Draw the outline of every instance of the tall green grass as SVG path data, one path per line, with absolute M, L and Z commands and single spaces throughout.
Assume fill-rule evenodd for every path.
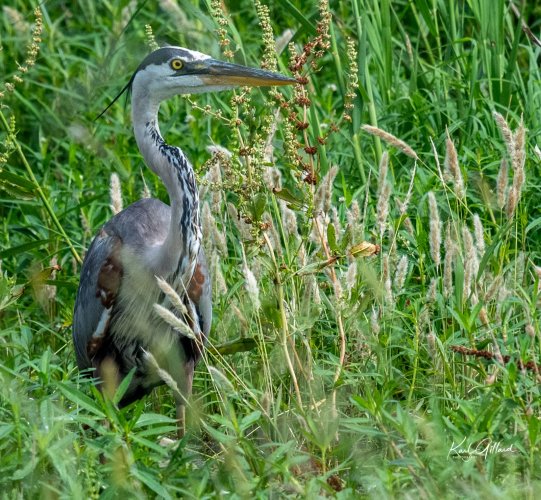
M 279 94 L 258 90 L 179 98 L 162 105 L 161 128 L 170 143 L 182 146 L 195 165 L 202 193 L 205 246 L 213 274 L 214 317 L 209 349 L 195 376 L 188 434 L 181 442 L 168 442 L 162 438 L 175 436 L 173 401 L 168 387 L 122 411 L 77 373 L 70 328 L 81 257 L 98 228 L 111 216 L 109 182 L 112 172 L 118 174 L 125 207 L 148 191 L 167 202 L 166 189 L 144 166 L 132 136 L 128 112 L 120 103 L 94 122 L 149 49 L 145 26 L 150 25 L 157 41 L 181 45 L 249 65 L 275 64 L 282 73 L 294 62 L 293 54 L 318 37 L 318 25 L 324 17 L 317 2 L 271 1 L 268 14 L 259 2 L 79 2 L 75 7 L 54 0 L 40 5 L 44 17 L 39 53 L 34 64 L 21 74 L 32 36 L 33 9 L 25 2 L 12 0 L 0 16 L 0 477 L 3 497 L 537 497 L 540 490 L 539 443 L 541 160 L 538 145 L 540 91 L 539 48 L 532 45 L 504 0 L 353 1 L 330 5 L 330 25 L 319 25 L 325 34 L 299 72 L 308 82 Z M 293 31 L 275 62 L 270 49 L 269 26 L 277 37 Z M 523 19 L 536 34 L 539 7 L 524 5 Z M 511 193 L 524 156 L 524 184 Z M 480 453 L 458 456 L 458 447 Z

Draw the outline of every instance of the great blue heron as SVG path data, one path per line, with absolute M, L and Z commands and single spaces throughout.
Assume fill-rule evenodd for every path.
M 123 406 L 141 398 L 163 382 L 151 361 L 148 352 L 176 383 L 179 389 L 175 394 L 179 434 L 183 433 L 185 400 L 191 393 L 194 369 L 210 330 L 212 313 L 210 280 L 201 241 L 198 193 L 193 168 L 181 149 L 167 144 L 161 136 L 158 123 L 158 110 L 161 102 L 176 95 L 226 90 L 241 86 L 291 85 L 295 80 L 276 73 L 219 61 L 201 53 L 183 48 L 170 46 L 155 50 L 144 59 L 125 88 L 131 92 L 133 126 L 137 144 L 149 168 L 161 178 L 168 191 L 171 207 L 156 199 L 142 199 L 119 213 L 104 225 L 93 241 L 84 259 L 74 313 L 73 335 L 79 369 L 92 369 L 97 378 L 113 377 L 116 384 L 135 368 L 131 382 L 119 404 Z M 194 332 L 193 339 L 181 334 L 155 315 L 152 305 L 165 299 L 157 285 L 156 276 L 162 277 L 169 282 L 182 298 L 188 312 L 183 319 Z

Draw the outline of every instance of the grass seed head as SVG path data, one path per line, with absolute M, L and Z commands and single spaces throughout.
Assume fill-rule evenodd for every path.
M 121 191 L 121 186 L 119 177 L 117 173 L 112 173 L 110 180 L 110 193 L 111 203 L 110 208 L 114 216 L 123 210 L 123 206 Z
M 316 211 L 326 214 L 330 211 L 332 195 L 334 181 L 338 172 L 338 166 L 333 165 L 325 175 L 321 181 L 319 186 L 314 197 L 314 206 Z
M 512 132 L 507 122 L 503 116 L 499 112 L 494 112 L 493 116 L 500 131 L 504 140 L 506 147 L 510 157 L 513 157 L 513 153 L 515 149 L 514 142 L 514 137 Z
M 51 269 L 51 273 L 49 277 L 49 281 L 54 281 L 56 278 L 57 271 L 60 270 L 60 266 L 58 264 L 57 256 L 55 255 L 51 258 L 49 266 Z M 44 288 L 44 294 L 46 298 L 50 301 L 52 301 L 56 299 L 57 288 L 56 285 L 46 284 Z M 0 268 L 0 277 L 1 275 L 1 266 Z
M 243 269 L 243 273 L 245 281 L 245 288 L 252 302 L 253 306 L 256 311 L 260 309 L 261 305 L 259 294 L 259 289 L 257 281 L 253 273 L 248 266 L 246 261 L 244 261 Z
M 376 337 L 379 336 L 380 330 L 380 319 L 379 310 L 377 307 L 373 307 L 370 316 L 370 325 L 372 332 Z
M 378 198 L 376 209 L 376 225 L 378 232 L 379 238 L 382 239 L 385 232 L 387 228 L 387 223 L 389 212 L 389 202 L 391 191 L 391 187 L 390 183 L 386 181 L 383 186 L 380 194 Z
M 446 171 L 450 172 L 453 181 L 454 191 L 457 198 L 461 200 L 465 197 L 464 187 L 464 183 L 458 160 L 456 148 L 447 130 L 446 146 L 445 169 Z
M 182 28 L 186 29 L 191 25 L 184 11 L 180 7 L 177 0 L 159 0 L 159 4 L 161 9 L 165 12 L 172 21 L 175 27 L 180 31 Z
M 518 286 L 522 287 L 524 283 L 524 278 L 526 266 L 526 253 L 523 251 L 519 251 L 515 263 L 515 282 Z
M 177 311 L 184 315 L 188 314 L 187 308 L 181 298 L 176 291 L 167 281 L 160 277 L 156 276 L 157 284 L 160 289 L 168 298 Z
M 435 303 L 437 298 L 438 278 L 431 278 L 426 298 L 428 304 L 433 304 Z
M 377 189 L 377 196 L 380 196 L 382 190 L 385 183 L 387 179 L 388 167 L 389 159 L 387 151 L 384 151 L 381 158 L 379 166 L 379 171 Z
M 428 193 L 429 209 L 430 244 L 430 248 L 431 256 L 436 266 L 440 266 L 441 262 L 441 224 L 436 199 L 434 194 L 432 191 Z
M 514 141 L 514 147 L 512 156 L 513 164 L 513 168 L 515 171 L 522 170 L 524 166 L 525 156 L 525 138 L 526 130 L 524 124 L 522 116 L 518 128 L 515 132 L 513 136 Z
M 141 198 L 146 199 L 144 198 L 149 198 L 151 197 L 151 193 L 149 188 L 145 180 L 143 178 L 143 189 L 141 193 Z
M 513 172 L 513 182 L 510 190 L 512 194 L 513 202 L 508 208 L 507 213 L 509 218 L 513 214 L 520 200 L 525 179 L 525 171 L 524 167 L 525 157 L 525 130 L 522 118 L 517 130 L 514 135 L 514 149 L 512 158 Z
M 340 238 L 343 232 L 343 231 L 340 219 L 337 208 L 333 205 L 331 208 L 331 220 L 333 225 L 335 229 L 335 233 L 337 238 Z
M 282 175 L 279 169 L 274 167 L 266 167 L 263 172 L 263 179 L 265 183 L 267 188 L 271 191 L 278 191 L 282 189 Z
M 322 301 L 320 294 L 318 282 L 316 278 L 313 274 L 309 274 L 305 276 L 305 292 L 304 297 L 307 303 L 313 303 L 317 305 L 321 305 Z
M 346 216 L 347 224 L 351 234 L 352 241 L 356 241 L 362 237 L 362 230 L 361 213 L 359 204 L 356 199 L 352 201 L 350 207 L 346 211 Z
M 227 246 L 226 235 L 218 229 L 214 215 L 212 213 L 209 203 L 205 202 L 203 205 L 201 217 L 203 236 L 203 242 L 212 242 L 215 248 L 223 255 L 227 255 Z
M 280 200 L 280 208 L 281 214 L 282 224 L 285 229 L 287 234 L 295 236 L 298 236 L 297 216 L 295 212 L 289 208 L 284 200 Z
M 24 18 L 23 14 L 16 9 L 8 6 L 3 6 L 2 9 L 5 17 L 7 21 L 15 30 L 18 36 L 25 36 L 29 33 L 30 29 L 30 25 Z
M 215 290 L 218 296 L 224 296 L 228 293 L 228 288 L 224 277 L 221 268 L 220 264 L 221 260 L 215 252 L 212 256 L 211 265 L 212 272 L 211 274 L 214 278 L 214 282 Z
M 418 159 L 417 153 L 406 143 L 395 136 L 377 127 L 369 125 L 363 125 L 361 128 L 365 131 L 370 134 L 378 137 L 390 145 L 398 149 L 408 156 L 416 160 Z
M 356 259 L 355 261 L 354 259 L 349 262 L 346 274 L 345 280 L 347 288 L 350 292 L 356 285 L 358 272 Z
M 486 309 L 484 306 L 480 308 L 479 314 L 479 318 L 482 324 L 486 326 L 488 326 L 490 322 L 488 314 Z
M 172 312 L 170 310 L 159 304 L 154 304 L 154 310 L 157 315 L 165 322 L 169 325 L 175 330 L 182 335 L 190 339 L 195 340 L 194 334 L 191 328 L 187 325 L 185 321 L 178 317 Z
M 407 255 L 402 255 L 397 265 L 394 277 L 394 286 L 397 294 L 402 293 L 408 272 L 409 265 Z
M 506 210 L 506 215 L 508 219 L 511 219 L 514 215 L 518 202 L 518 194 L 515 189 L 511 188 L 508 193 L 507 199 Z
M 339 302 L 343 295 L 343 288 L 341 283 L 339 279 L 333 274 L 333 270 L 332 267 L 327 267 L 326 269 L 325 267 L 325 272 L 329 279 L 332 285 L 335 297 Z
M 495 297 L 503 281 L 502 275 L 498 275 L 493 277 L 483 297 L 485 303 L 492 301 Z
M 156 373 L 165 384 L 173 391 L 175 395 L 181 395 L 177 382 L 174 379 L 167 371 L 160 367 L 158 362 L 151 352 L 145 351 L 145 357 L 149 364 L 156 372 Z
M 454 259 L 457 252 L 457 248 L 451 233 L 452 233 L 451 223 L 449 221 L 446 225 L 446 233 L 444 245 L 445 250 L 444 263 L 443 290 L 443 294 L 446 298 L 450 297 L 453 292 L 453 281 Z
M 300 246 L 298 247 L 297 254 L 297 258 L 298 264 L 301 268 L 306 266 L 308 262 L 308 257 L 305 245 L 301 242 Z
M 507 201 L 508 179 L 508 163 L 506 159 L 501 159 L 500 167 L 497 178 L 497 205 L 501 210 L 505 206 Z
M 473 217 L 473 221 L 475 238 L 475 245 L 479 256 L 482 257 L 485 252 L 485 247 L 484 230 L 482 222 L 477 212 Z
M 385 295 L 386 300 L 389 306 L 394 306 L 394 298 L 392 290 L 390 263 L 389 255 L 384 253 L 382 260 L 382 278 Z
M 239 232 L 242 239 L 246 241 L 252 239 L 251 227 L 240 215 L 237 209 L 233 203 L 229 202 L 227 204 L 227 212 L 234 225 L 236 226 Z
M 283 252 L 280 235 L 276 229 L 272 216 L 266 211 L 262 216 L 262 223 L 268 236 L 274 251 L 277 255 L 282 256 Z
M 208 187 L 211 192 L 211 207 L 214 213 L 220 213 L 222 209 L 223 195 L 223 182 L 221 166 L 221 158 L 226 157 L 224 153 L 218 150 L 219 146 L 211 146 L 207 146 L 206 150 L 214 155 L 209 162 L 209 168 L 206 177 L 208 183 Z
M 469 229 L 465 225 L 462 228 L 462 235 L 464 247 L 464 275 L 463 294 L 464 298 L 470 297 L 478 270 L 478 260 L 473 238 Z
M 437 355 L 436 338 L 436 337 L 432 331 L 430 331 L 430 332 L 427 336 L 427 349 L 430 356 L 433 360 L 435 360 Z

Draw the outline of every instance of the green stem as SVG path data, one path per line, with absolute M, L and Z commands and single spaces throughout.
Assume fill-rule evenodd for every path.
M 78 263 L 81 264 L 82 260 L 55 214 L 45 194 L 37 180 L 29 163 L 20 146 L 19 142 L 14 137 L 13 141 L 16 150 L 27 172 L 30 179 L 33 184 L 45 208 L 59 232 L 67 244 L 72 254 Z M 7 120 L 2 111 L 0 109 L 0 118 L 5 129 L 8 134 L 12 134 Z
M 287 346 L 289 334 L 287 317 L 284 305 L 285 300 L 279 267 L 274 254 L 270 241 L 265 233 L 262 234 L 268 247 L 275 269 L 275 283 L 277 294 L 277 301 L 281 317 L 281 341 L 286 361 L 294 387 L 299 407 L 302 411 L 303 406 L 303 402 L 300 390 L 292 361 Z

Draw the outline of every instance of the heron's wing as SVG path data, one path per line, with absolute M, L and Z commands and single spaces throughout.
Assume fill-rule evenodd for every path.
M 127 247 L 135 254 L 142 254 L 149 245 L 160 245 L 166 237 L 170 221 L 170 208 L 159 200 L 147 198 L 138 201 L 116 215 L 105 225 L 93 241 L 85 257 L 81 273 L 81 278 L 75 305 L 73 324 L 73 335 L 78 365 L 82 369 L 92 367 L 92 357 L 106 338 L 114 310 L 115 302 L 121 286 L 123 271 L 121 256 L 122 249 Z
M 113 307 L 119 289 L 123 271 L 120 259 L 120 253 L 122 241 L 116 234 L 110 234 L 104 227 L 94 239 L 86 255 L 83 265 L 80 282 L 75 305 L 73 327 L 73 335 L 78 365 L 82 369 L 92 367 L 92 354 L 96 351 L 107 334 L 112 314 Z
M 125 249 L 129 249 L 133 255 L 141 255 L 150 247 L 161 244 L 165 240 L 170 224 L 170 208 L 158 200 L 145 199 L 134 203 L 111 219 L 103 228 L 93 241 L 85 257 L 81 274 L 81 279 L 75 305 L 73 325 L 73 334 L 78 364 L 81 369 L 93 367 L 92 358 L 97 355 L 102 347 L 106 349 L 110 325 L 117 313 L 115 304 L 120 291 L 124 272 L 122 258 Z M 199 328 L 203 336 L 202 343 L 206 340 L 210 330 L 212 317 L 211 286 L 206 259 L 202 248 L 199 253 L 193 276 L 186 290 L 189 298 L 195 308 Z M 182 342 L 187 356 L 196 362 L 200 356 L 199 341 L 193 344 L 187 338 Z

